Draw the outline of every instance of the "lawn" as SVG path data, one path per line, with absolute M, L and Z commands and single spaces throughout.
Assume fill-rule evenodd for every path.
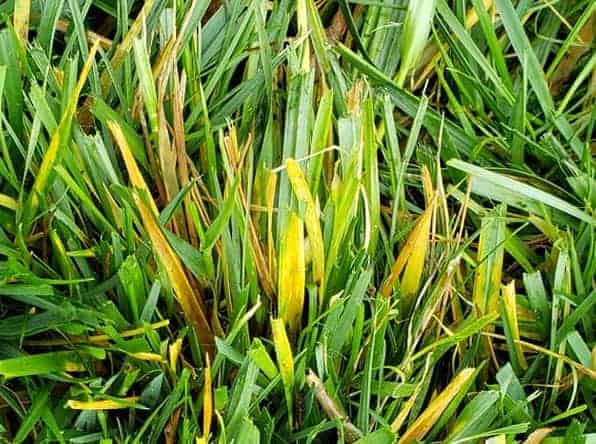
M 8 0 L 0 3 L 0 443 L 100 443 L 104 444 L 311 443 L 406 444 L 422 443 L 539 444 L 596 444 L 596 0 Z

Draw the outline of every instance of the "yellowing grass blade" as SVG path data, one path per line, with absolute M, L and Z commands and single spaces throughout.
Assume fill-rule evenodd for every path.
M 120 149 L 131 183 L 134 187 L 145 191 L 148 197 L 151 196 L 150 191 L 144 179 L 123 132 L 117 121 L 108 121 L 107 125 L 115 140 Z M 157 207 L 153 199 L 149 199 L 149 203 L 153 212 L 157 215 L 158 213 Z
M 23 47 L 24 49 L 28 40 L 29 22 L 31 4 L 31 0 L 15 0 L 14 6 L 13 19 L 13 23 L 14 29 L 16 33 L 22 40 Z
M 134 199 L 146 230 L 150 238 L 156 258 L 160 261 L 169 278 L 174 293 L 181 306 L 187 318 L 193 325 L 197 331 L 201 344 L 208 353 L 213 353 L 214 340 L 212 332 L 201 305 L 200 296 L 196 294 L 191 285 L 179 259 L 169 244 L 157 221 L 157 208 L 150 195 L 146 184 L 124 136 L 117 122 L 110 122 L 109 127 L 123 156 L 132 185 L 143 193 L 149 202 L 148 205 L 137 190 L 134 194 Z
M 209 437 L 212 419 L 213 409 L 212 384 L 211 373 L 211 369 L 209 356 L 207 353 L 206 358 L 206 363 L 204 377 L 203 402 L 203 438 L 205 442 L 208 442 L 208 437 Z
M 505 232 L 506 228 L 505 216 L 506 208 L 503 206 L 499 206 L 493 215 L 487 216 L 482 219 L 477 257 L 478 265 L 476 271 L 473 292 L 473 303 L 478 317 L 491 313 L 498 312 L 498 298 L 501 281 L 504 251 Z
M 303 222 L 296 214 L 292 212 L 289 217 L 286 232 L 284 233 L 279 254 L 280 256 L 278 270 L 278 295 L 279 317 L 285 321 L 291 334 L 295 333 L 300 323 L 304 302 L 305 280 L 305 260 L 303 226 Z
M 139 399 L 139 397 L 129 397 L 127 398 L 115 399 L 109 400 L 87 401 L 67 400 L 66 406 L 71 409 L 78 410 L 104 410 L 127 409 L 135 406 Z
M 271 322 L 273 341 L 279 368 L 280 374 L 284 389 L 288 411 L 288 419 L 290 428 L 292 428 L 293 420 L 293 398 L 294 376 L 294 362 L 291 348 L 286 331 L 283 319 L 272 319 Z
M 309 188 L 304 175 L 297 161 L 290 158 L 286 160 L 286 168 L 291 185 L 296 196 L 300 201 L 306 204 L 305 219 L 304 221 L 310 242 L 310 247 L 312 252 L 313 272 L 313 278 L 315 282 L 321 283 L 324 277 L 324 247 L 322 234 L 316 205 Z
M 390 274 L 382 288 L 381 293 L 386 297 L 390 296 L 394 285 L 400 274 L 405 269 L 401 284 L 402 297 L 404 302 L 404 309 L 407 310 L 411 305 L 412 298 L 419 288 L 421 275 L 424 268 L 424 261 L 428 247 L 432 217 L 436 206 L 436 199 L 432 199 L 429 206 L 419 218 L 414 228 L 410 234 L 404 246 L 400 252 L 393 266 Z
M 13 198 L 9 196 L 4 194 L 0 194 L 0 206 L 14 211 L 16 210 L 18 205 L 17 201 Z
M 421 172 L 422 176 L 422 180 L 425 203 L 427 207 L 431 205 L 434 197 L 434 189 L 431 174 L 427 166 L 424 165 Z
M 401 428 L 408 416 L 419 394 L 420 390 L 420 385 L 417 386 L 414 392 L 403 405 L 398 416 L 394 420 L 391 425 L 391 430 L 394 432 L 398 432 Z
M 499 292 L 501 284 L 504 253 L 504 247 L 506 232 L 506 205 L 500 205 L 490 214 L 482 218 L 477 256 L 478 265 L 475 272 L 472 298 L 474 311 L 478 318 L 489 314 L 499 313 L 498 305 L 499 301 Z M 480 356 L 484 358 L 489 356 L 492 345 L 490 337 L 485 337 L 481 342 Z M 495 327 L 489 326 L 486 331 L 493 331 Z
M 425 48 L 430 30 L 435 8 L 435 0 L 410 0 L 408 4 L 408 9 L 402 31 L 400 44 L 401 60 L 399 71 L 396 79 L 398 86 L 402 87 L 410 70 L 415 67 L 418 60 Z
M 169 364 L 172 372 L 176 373 L 177 365 L 181 351 L 182 347 L 182 338 L 178 338 L 169 348 L 168 353 L 169 351 Z
M 402 278 L 400 287 L 401 291 L 402 305 L 405 311 L 409 310 L 415 298 L 419 288 L 422 275 L 424 268 L 425 260 L 430 241 L 430 234 L 432 217 L 435 206 L 434 200 L 412 232 L 413 240 L 413 250 L 407 262 Z
M 153 8 L 153 7 L 157 0 L 146 0 L 133 23 L 130 26 L 127 33 L 116 48 L 110 61 L 111 70 L 106 69 L 102 73 L 100 79 L 101 88 L 104 93 L 108 90 L 112 81 L 112 72 L 118 69 L 128 56 L 129 56 L 135 40 L 142 30 L 146 19 Z
M 136 359 L 144 361 L 157 362 L 165 362 L 164 359 L 160 354 L 148 352 L 138 352 L 134 353 L 131 353 L 128 355 Z
M 28 232 L 31 226 L 34 217 L 43 196 L 50 185 L 50 176 L 58 159 L 59 155 L 60 149 L 64 143 L 64 139 L 69 137 L 72 120 L 77 106 L 78 99 L 93 64 L 96 53 L 100 44 L 96 42 L 91 49 L 88 57 L 81 71 L 76 85 L 59 123 L 51 138 L 49 146 L 45 154 L 28 198 L 25 204 L 22 217 L 24 224 L 24 232 Z
M 502 313 L 504 320 L 505 329 L 507 334 L 509 352 L 513 359 L 511 360 L 522 369 L 527 369 L 527 363 L 524 356 L 522 347 L 520 343 L 520 335 L 517 316 L 517 309 L 515 289 L 515 281 L 511 281 L 510 283 L 502 287 L 502 298 L 503 302 L 502 307 Z
M 540 444 L 547 437 L 551 434 L 554 429 L 552 428 L 539 428 L 530 434 L 526 440 L 525 439 L 524 444 Z
M 273 229 L 273 213 L 277 180 L 277 176 L 273 171 L 269 171 L 267 179 L 266 189 L 267 221 L 267 233 L 268 255 L 268 260 L 269 274 L 274 276 L 275 265 L 274 261 L 275 261 Z
M 198 297 L 190 284 L 180 261 L 168 243 L 159 226 L 155 217 L 139 196 L 135 192 L 135 201 L 139 210 L 146 229 L 149 234 L 156 255 L 166 270 L 175 294 L 186 316 L 191 322 L 197 331 L 201 345 L 205 347 L 205 351 L 209 353 L 213 352 L 214 339 L 206 317 L 201 307 Z
M 466 368 L 459 373 L 451 382 L 437 397 L 433 399 L 429 405 L 398 441 L 398 444 L 404 444 L 413 443 L 422 439 L 428 433 L 444 411 L 457 394 L 465 387 L 475 372 L 475 368 Z

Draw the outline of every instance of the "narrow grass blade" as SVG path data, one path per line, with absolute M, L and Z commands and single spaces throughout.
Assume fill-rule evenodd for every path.
M 587 223 L 594 225 L 596 221 L 594 218 L 562 199 L 539 189 L 504 175 L 490 171 L 484 168 L 467 163 L 458 159 L 453 159 L 448 162 L 448 165 L 470 175 L 474 180 L 473 185 L 477 192 L 500 201 L 513 204 L 522 205 L 527 201 L 541 203 L 559 210 Z M 488 192 L 492 186 L 492 192 Z

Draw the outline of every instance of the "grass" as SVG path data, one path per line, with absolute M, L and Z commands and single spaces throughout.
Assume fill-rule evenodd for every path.
M 596 39 L 596 0 L 301 0 L 203 1 L 8 0 L 1 4 L 0 47 L 0 441 L 8 443 L 359 443 L 596 443 Z

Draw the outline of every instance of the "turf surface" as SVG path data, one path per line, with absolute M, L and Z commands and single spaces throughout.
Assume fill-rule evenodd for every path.
M 596 127 L 596 0 L 144 0 L 9 0 L 0 4 L 0 439 L 7 443 L 375 443 L 596 443 Z

